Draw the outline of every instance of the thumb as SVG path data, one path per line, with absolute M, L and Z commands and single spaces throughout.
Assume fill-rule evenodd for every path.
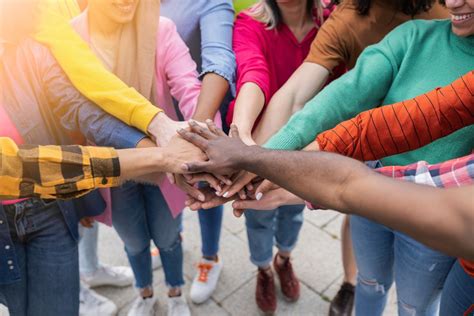
M 267 180 L 264 180 L 257 188 L 255 194 L 257 200 L 260 200 L 264 194 L 273 189 L 275 186 L 273 183 Z

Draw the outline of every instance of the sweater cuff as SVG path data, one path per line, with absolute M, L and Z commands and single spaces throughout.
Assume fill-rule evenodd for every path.
M 132 126 L 137 128 L 143 132 L 148 134 L 148 127 L 151 122 L 157 114 L 163 111 L 163 110 L 157 107 L 153 106 L 143 106 L 141 107 L 136 107 L 132 113 L 130 122 Z
M 268 149 L 287 150 L 295 150 L 300 149 L 300 145 L 298 139 L 299 138 L 290 131 L 283 129 L 275 135 L 268 141 L 263 145 L 263 147 Z

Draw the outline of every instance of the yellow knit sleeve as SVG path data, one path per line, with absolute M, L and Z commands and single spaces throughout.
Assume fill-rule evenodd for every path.
M 72 83 L 81 93 L 108 113 L 127 124 L 135 127 L 146 133 L 148 126 L 154 117 L 162 110 L 154 105 L 133 88 L 129 87 L 117 77 L 106 69 L 88 46 L 69 24 L 67 19 L 49 6 L 48 0 L 42 0 L 40 6 L 40 18 L 37 30 L 34 38 L 48 47 Z

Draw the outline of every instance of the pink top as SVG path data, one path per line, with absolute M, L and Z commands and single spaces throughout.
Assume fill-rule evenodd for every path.
M 315 37 L 320 26 L 320 22 L 315 17 L 315 26 L 300 43 L 289 28 L 285 24 L 281 23 L 276 29 L 268 30 L 266 25 L 256 20 L 250 16 L 248 11 L 244 11 L 238 15 L 235 23 L 233 37 L 233 48 L 236 56 L 237 68 L 237 95 L 244 83 L 251 82 L 257 84 L 264 93 L 266 106 L 273 95 L 289 78 L 293 73 L 304 61 L 309 52 L 311 44 Z M 230 105 L 226 120 L 229 124 L 232 123 L 235 100 Z M 324 12 L 325 17 L 330 14 L 331 10 L 326 9 Z
M 173 98 L 178 101 L 178 106 L 185 120 L 191 119 L 196 109 L 197 103 L 201 88 L 201 82 L 199 81 L 195 63 L 190 56 L 188 48 L 179 35 L 173 22 L 170 19 L 160 16 L 156 55 L 156 67 L 155 71 L 156 81 L 156 94 L 155 104 L 159 105 L 169 117 L 176 120 L 178 119 L 173 102 Z M 165 176 L 160 184 L 160 188 L 174 218 L 181 213 L 185 206 L 185 202 L 186 194 L 176 186 L 171 184 Z M 88 26 L 87 10 L 70 22 L 77 32 L 84 40 L 90 44 L 90 36 Z M 218 126 L 221 126 L 221 119 L 219 111 L 215 116 L 215 121 Z M 108 208 L 111 204 L 110 198 L 106 197 Z
M 7 137 L 11 139 L 18 145 L 24 144 L 24 142 L 16 127 L 11 120 L 9 116 L 2 105 L 0 105 L 0 136 Z M 26 199 L 17 199 L 15 200 L 7 200 L 1 201 L 1 205 L 11 205 Z

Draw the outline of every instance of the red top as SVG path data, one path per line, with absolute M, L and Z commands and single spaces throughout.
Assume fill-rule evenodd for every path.
M 335 152 L 364 161 L 378 159 L 424 146 L 459 129 L 474 123 L 474 71 L 471 71 L 449 85 L 431 91 L 408 101 L 404 101 L 363 112 L 354 118 L 341 123 L 334 128 L 320 134 L 317 138 L 321 150 Z
M 252 82 L 258 85 L 262 91 L 265 97 L 265 107 L 273 95 L 289 78 L 296 69 L 302 64 L 309 52 L 311 44 L 315 37 L 320 25 L 319 21 L 315 18 L 315 26 L 300 43 L 291 31 L 285 24 L 281 23 L 276 29 L 268 30 L 266 25 L 256 20 L 248 15 L 248 11 L 240 13 L 237 17 L 234 28 L 233 37 L 233 48 L 235 53 L 237 65 L 237 95 L 244 83 Z M 229 124 L 232 122 L 235 100 L 230 105 L 226 120 Z M 325 10 L 325 15 L 329 15 L 331 10 Z M 339 76 L 342 72 L 338 71 Z

